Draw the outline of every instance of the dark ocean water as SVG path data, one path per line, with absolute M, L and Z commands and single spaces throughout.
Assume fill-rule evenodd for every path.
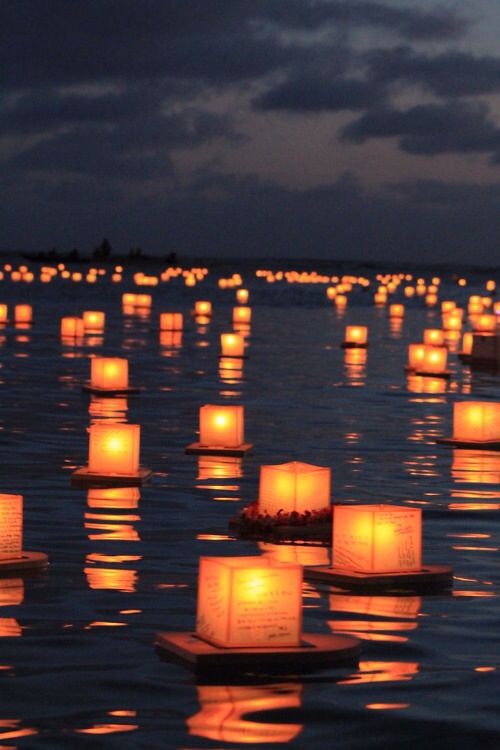
M 325 299 L 324 287 L 270 284 L 245 275 L 253 312 L 247 359 L 240 375 L 219 372 L 219 333 L 230 329 L 234 290 L 218 290 L 213 277 L 191 290 L 174 281 L 155 288 L 150 316 L 123 315 L 120 294 L 134 289 L 131 283 L 89 285 L 58 281 L 49 285 L 0 283 L 0 302 L 32 301 L 35 322 L 27 331 L 8 326 L 0 331 L 0 407 L 1 491 L 24 494 L 24 548 L 47 551 L 52 564 L 44 576 L 0 584 L 0 747 L 39 748 L 232 748 L 240 746 L 373 750 L 377 748 L 500 748 L 499 454 L 459 451 L 434 443 L 434 438 L 451 434 L 452 402 L 457 399 L 498 399 L 498 375 L 471 372 L 450 353 L 451 380 L 430 384 L 405 379 L 406 344 L 420 340 L 423 327 L 440 327 L 438 309 L 427 310 L 420 298 L 408 301 L 401 331 L 391 327 L 386 309 L 372 306 L 372 292 L 355 292 L 342 316 Z M 353 633 L 364 640 L 359 665 L 268 679 L 198 681 L 187 669 L 161 660 L 153 645 L 156 630 L 193 630 L 199 555 L 258 554 L 257 542 L 237 540 L 228 530 L 228 518 L 256 496 L 260 464 L 299 460 L 331 467 L 333 500 L 377 502 L 418 501 L 424 512 L 424 560 L 454 566 L 454 592 L 436 595 L 364 596 L 309 583 L 304 585 L 304 627 L 308 631 Z M 139 497 L 122 497 L 101 508 L 85 490 L 70 487 L 70 471 L 86 462 L 88 423 L 111 416 L 141 424 L 141 462 L 155 471 L 152 481 L 140 489 Z M 254 443 L 254 456 L 225 463 L 184 455 L 184 446 L 196 438 L 198 405 L 210 403 L 244 403 L 246 437 Z M 144 387 L 141 395 L 112 401 L 92 398 L 80 391 L 93 353 L 129 357 L 131 381 Z M 59 318 L 97 308 L 107 312 L 106 334 L 75 348 L 61 344 Z M 339 345 L 346 323 L 367 323 L 370 343 L 365 363 L 346 363 Z M 177 308 L 185 313 L 185 331 L 176 346 L 160 345 L 157 324 L 159 311 Z M 215 313 L 208 327 L 198 326 L 188 313 L 197 297 L 212 299 Z M 441 297 L 461 301 L 484 287 L 484 278 L 464 289 L 445 281 Z M 325 557 L 326 549 L 285 548 L 294 559 Z

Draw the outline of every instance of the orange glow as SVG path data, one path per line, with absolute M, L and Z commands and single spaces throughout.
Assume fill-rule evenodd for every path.
M 446 370 L 448 351 L 446 347 L 428 346 L 424 344 L 424 349 L 423 358 L 416 371 L 418 372 L 429 374 L 443 374 Z
M 259 493 L 258 500 L 259 512 L 275 516 L 280 509 L 287 513 L 294 511 L 299 512 L 324 510 L 330 506 L 330 468 L 313 465 L 296 461 L 275 465 L 264 465 L 260 467 Z
M 447 331 L 460 331 L 462 327 L 463 310 L 456 308 L 455 309 L 442 315 L 442 322 L 443 328 Z
M 4 578 L 0 580 L 0 606 L 7 606 L 18 605 L 22 603 L 24 599 L 24 583 L 22 578 Z
M 447 389 L 447 381 L 442 378 L 429 376 L 413 375 L 408 374 L 407 385 L 408 391 L 415 393 L 438 394 L 445 393 Z
M 198 480 L 217 479 L 234 478 L 238 478 L 242 476 L 242 459 L 238 457 L 227 457 L 199 456 L 198 463 Z
M 444 346 L 445 340 L 444 331 L 441 329 L 432 329 L 424 329 L 423 334 L 423 342 L 425 345 L 440 346 Z
M 241 405 L 208 405 L 200 406 L 199 413 L 200 445 L 208 447 L 217 447 L 234 448 L 240 446 L 244 441 L 244 407 Z
M 89 472 L 97 474 L 110 475 L 120 475 L 129 476 L 137 474 L 139 468 L 140 424 L 104 424 L 100 423 L 89 427 Z
M 474 331 L 479 332 L 486 332 L 490 333 L 495 332 L 497 328 L 497 324 L 496 315 L 492 314 L 482 314 L 477 316 L 472 322 L 472 326 Z
M 78 317 L 62 317 L 60 324 L 60 333 L 63 338 L 67 337 L 70 338 L 79 338 L 83 335 L 84 331 L 84 326 L 83 319 Z
M 275 562 L 282 564 L 296 564 L 304 566 L 329 566 L 329 553 L 327 548 L 319 545 L 303 544 L 276 544 L 264 542 L 258 542 L 258 546 L 263 555 L 267 556 Z
M 299 646 L 301 634 L 301 604 L 302 568 L 298 565 L 280 565 L 263 556 L 242 557 L 200 557 L 196 634 L 214 645 L 225 648 L 250 647 L 272 647 Z
M 219 364 L 219 376 L 222 381 L 226 383 L 233 384 L 242 379 L 243 375 L 242 358 L 221 357 Z
M 182 331 L 175 331 L 167 330 L 165 331 L 160 331 L 159 342 L 160 346 L 164 349 L 179 349 L 182 345 Z
M 233 309 L 232 318 L 233 322 L 238 323 L 250 323 L 251 319 L 252 312 L 251 307 L 246 306 L 242 306 L 234 307 Z
M 368 329 L 366 326 L 348 325 L 345 329 L 344 343 L 348 344 L 363 345 L 367 344 Z
M 105 313 L 101 311 L 90 311 L 83 311 L 83 319 L 84 329 L 86 333 L 101 333 L 104 331 L 105 323 Z
M 248 301 L 249 297 L 249 293 L 248 289 L 242 288 L 236 290 L 236 299 L 238 303 L 245 305 Z
M 96 356 L 91 359 L 91 386 L 95 388 L 114 390 L 124 389 L 128 388 L 128 362 L 127 358 L 107 357 Z
M 90 566 L 84 568 L 84 573 L 86 577 L 89 588 L 97 590 L 113 590 L 125 592 L 135 592 L 137 581 L 137 571 L 132 569 L 122 568 L 105 568 Z
M 403 304 L 398 303 L 394 303 L 389 306 L 389 316 L 391 317 L 400 318 L 404 317 L 405 309 Z
M 0 559 L 7 559 L 21 556 L 22 546 L 23 504 L 23 499 L 22 495 L 7 494 L 0 494 Z
M 383 682 L 409 680 L 419 672 L 419 663 L 397 661 L 395 662 L 360 661 L 358 665 L 358 672 L 340 681 L 341 684 Z
M 463 334 L 462 341 L 462 354 L 471 354 L 472 350 L 473 342 L 473 332 L 467 332 Z
M 194 312 L 196 316 L 207 316 L 207 317 L 212 315 L 212 302 L 205 300 L 196 300 L 194 307 Z
M 450 312 L 456 308 L 456 304 L 454 301 L 448 300 L 443 300 L 441 303 L 441 311 L 442 313 L 446 313 Z
M 286 743 L 294 739 L 302 729 L 302 724 L 275 723 L 271 720 L 260 722 L 244 718 L 245 714 L 257 712 L 287 709 L 300 707 L 301 685 L 292 683 L 285 683 L 281 685 L 252 686 L 202 685 L 197 687 L 200 710 L 186 721 L 189 734 L 220 742 L 236 744 Z
M 27 304 L 18 304 L 14 306 L 14 321 L 17 323 L 30 323 L 32 320 L 32 309 L 31 305 Z
M 222 333 L 220 337 L 221 347 L 221 355 L 225 357 L 242 357 L 244 354 L 244 338 L 240 335 L 236 333 Z
M 87 503 L 89 508 L 114 508 L 133 509 L 137 508 L 140 498 L 140 492 L 138 488 L 134 487 L 118 487 L 116 488 L 92 488 L 88 490 L 87 497 Z
M 420 613 L 422 601 L 421 596 L 391 596 L 377 595 L 373 596 L 359 595 L 330 594 L 329 599 L 329 610 L 339 612 L 346 612 L 388 618 L 394 618 L 415 619 Z
M 372 505 L 334 505 L 332 566 L 340 569 L 372 573 L 420 570 L 421 566 L 421 509 L 404 506 L 374 504 Z
M 425 351 L 426 345 L 422 344 L 413 343 L 408 345 L 408 357 L 407 368 L 417 371 L 421 369 L 421 366 L 424 360 Z
M 500 484 L 500 456 L 497 452 L 466 449 L 460 448 L 453 448 L 453 457 L 451 470 L 452 476 L 455 482 Z
M 164 312 L 160 314 L 160 331 L 181 331 L 183 328 L 183 314 L 179 312 Z
M 500 441 L 500 402 L 463 401 L 465 402 L 455 402 L 453 406 L 453 439 L 464 441 Z
M 0 323 L 6 323 L 8 320 L 8 308 L 7 304 L 2 303 L 1 305 L 0 303 Z
M 382 306 L 386 304 L 387 300 L 387 293 L 385 292 L 377 291 L 374 295 L 374 301 L 375 305 L 377 305 Z

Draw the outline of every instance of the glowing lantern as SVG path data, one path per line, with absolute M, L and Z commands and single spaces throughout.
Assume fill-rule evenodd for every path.
M 473 332 L 467 332 L 463 334 L 462 341 L 462 350 L 461 354 L 470 355 L 472 351 L 473 341 Z
M 234 323 L 244 323 L 248 324 L 251 320 L 251 315 L 252 311 L 250 307 L 241 305 L 243 306 L 234 307 L 232 317 Z
M 447 312 L 442 315 L 442 322 L 443 328 L 447 331 L 460 331 L 462 327 L 463 310 L 456 308 L 450 312 Z
M 66 338 L 79 338 L 83 336 L 84 330 L 84 324 L 82 318 L 69 316 L 61 318 L 60 327 L 60 331 L 61 337 Z
M 441 376 L 448 375 L 446 370 L 448 350 L 444 347 L 426 346 L 425 344 L 424 349 L 423 358 L 416 371 L 419 374 L 439 375 Z
M 23 500 L 22 495 L 6 494 L 0 494 L 0 560 L 4 560 L 19 557 L 21 557 L 22 551 Z
M 168 350 L 174 350 L 180 348 L 182 345 L 182 331 L 174 331 L 168 330 L 166 331 L 160 331 L 159 342 L 161 348 L 162 346 L 162 352 L 163 356 L 171 356 L 172 352 Z
M 467 311 L 469 315 L 475 315 L 483 313 L 483 303 L 481 297 L 478 295 L 470 295 L 467 306 Z
M 474 331 L 481 332 L 495 332 L 497 327 L 496 315 L 492 314 L 480 314 L 473 322 L 472 328 L 473 326 Z
M 32 320 L 32 309 L 31 305 L 27 304 L 18 304 L 14 306 L 14 319 L 15 323 L 30 323 Z
M 321 511 L 330 507 L 330 468 L 295 461 L 287 463 L 275 465 L 264 465 L 260 467 L 259 494 L 258 500 L 259 512 L 273 516 L 279 511 L 304 513 L 308 511 Z
M 236 291 L 236 296 L 237 302 L 244 305 L 248 302 L 249 296 L 249 292 L 247 289 L 241 288 Z
M 423 343 L 426 345 L 443 346 L 445 342 L 445 337 L 443 329 L 424 329 L 423 334 Z
M 375 305 L 380 306 L 382 306 L 386 304 L 387 300 L 387 293 L 379 291 L 377 291 L 374 295 L 374 301 Z
M 101 311 L 83 311 L 83 321 L 85 332 L 92 333 L 101 333 L 104 331 L 105 323 L 105 313 Z
M 432 307 L 436 305 L 438 300 L 438 296 L 434 293 L 427 293 L 425 297 L 425 302 L 428 307 Z
M 347 570 L 369 573 L 416 571 L 422 567 L 421 558 L 421 510 L 409 507 L 379 504 L 372 505 L 334 506 L 333 533 L 332 567 Z
M 201 316 L 210 317 L 212 314 L 212 302 L 205 300 L 196 300 L 194 307 L 194 312 L 195 316 Z
M 418 371 L 420 367 L 424 360 L 425 348 L 425 344 L 412 343 L 408 345 L 408 360 L 407 364 L 406 369 L 410 371 Z
M 441 311 L 442 313 L 446 313 L 450 312 L 456 308 L 456 304 L 454 301 L 448 300 L 443 300 L 441 303 Z
M 458 442 L 473 443 L 500 442 L 500 402 L 463 401 L 454 403 L 453 412 L 453 440 Z
M 392 317 L 396 318 L 400 318 L 404 317 L 404 315 L 405 309 L 403 304 L 398 303 L 394 303 L 389 306 L 389 316 Z
M 221 345 L 221 356 L 226 357 L 233 357 L 240 358 L 244 356 L 244 338 L 240 335 L 236 333 L 222 333 L 220 337 Z
M 205 405 L 200 407 L 199 413 L 200 443 L 201 446 L 226 448 L 236 448 L 240 446 L 244 443 L 244 409 L 242 405 Z
M 366 326 L 348 325 L 345 329 L 345 333 L 344 340 L 342 344 L 342 348 L 357 347 L 366 347 L 367 345 L 368 328 Z
M 7 304 L 2 303 L 1 305 L 0 303 L 0 323 L 6 323 L 8 320 L 8 308 Z
M 183 328 L 183 317 L 182 313 L 178 312 L 164 312 L 160 314 L 160 331 L 181 331 Z
M 124 358 L 108 357 L 102 357 L 96 356 L 91 359 L 91 377 L 90 384 L 91 388 L 101 390 L 114 391 L 127 390 L 129 386 L 128 383 L 128 360 Z
M 337 308 L 338 309 L 343 309 L 347 304 L 347 296 L 343 294 L 337 294 L 334 301 Z
M 89 454 L 88 473 L 109 476 L 115 475 L 132 476 L 137 475 L 139 470 L 140 424 L 100 424 L 93 425 L 88 429 L 89 435 Z
M 221 648 L 261 647 L 275 648 L 299 645 L 301 636 L 301 602 L 302 568 L 298 565 L 281 565 L 264 556 L 247 557 L 200 557 L 196 629 L 196 636 Z

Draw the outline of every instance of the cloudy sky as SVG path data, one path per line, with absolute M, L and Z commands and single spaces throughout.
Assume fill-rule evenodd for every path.
M 118 252 L 140 244 L 146 253 L 191 255 L 444 261 L 496 264 L 500 254 L 500 0 L 250 0 L 1 0 L 0 9 L 0 249 L 79 248 L 86 252 L 107 236 Z

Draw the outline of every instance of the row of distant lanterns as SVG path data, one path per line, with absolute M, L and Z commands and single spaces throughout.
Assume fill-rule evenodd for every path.
M 302 567 L 261 556 L 253 557 L 201 557 L 200 562 L 196 636 L 216 649 L 299 649 L 303 636 L 301 629 L 301 597 Z M 407 506 L 373 504 L 348 506 L 335 505 L 333 509 L 332 563 L 324 572 L 334 580 L 336 571 L 353 576 L 420 576 L 423 571 L 420 510 Z M 89 426 L 88 465 L 74 472 L 73 481 L 91 486 L 138 486 L 148 479 L 151 472 L 140 465 L 140 424 L 97 424 Z M 258 505 L 260 514 L 274 516 L 281 510 L 300 513 L 325 510 L 330 507 L 330 469 L 294 461 L 285 464 L 261 466 Z M 214 455 L 245 455 L 253 446 L 245 442 L 243 405 L 204 404 L 199 410 L 199 441 L 185 448 L 187 452 Z M 454 407 L 452 444 L 495 449 L 500 443 L 500 404 L 496 402 L 455 402 Z M 122 395 L 134 391 L 128 380 L 128 362 L 125 358 L 95 357 L 91 359 L 90 380 L 85 389 L 100 395 Z M 17 559 L 30 554 L 22 551 L 22 496 L 2 494 L 2 537 L 0 547 L 4 567 L 15 566 Z M 447 352 L 441 329 L 426 329 L 423 344 L 410 345 L 408 367 L 419 374 L 434 375 L 445 372 Z M 87 332 L 103 332 L 105 324 L 104 312 L 86 311 L 81 318 L 65 317 L 61 320 L 61 336 L 78 337 Z M 484 307 L 491 307 L 491 297 L 469 298 L 468 313 L 478 332 L 496 337 L 496 315 L 483 314 Z M 221 357 L 244 358 L 245 338 L 235 332 L 221 335 Z M 443 330 L 460 330 L 464 314 L 452 301 L 442 302 Z M 251 308 L 247 306 L 249 290 L 237 289 L 238 307 L 233 308 L 233 323 L 250 324 Z M 346 348 L 367 346 L 367 328 L 347 326 L 343 344 Z M 122 297 L 122 309 L 151 306 L 151 295 L 126 293 Z M 181 330 L 183 326 L 182 312 L 168 312 L 160 314 L 160 329 Z M 211 301 L 197 300 L 193 314 L 209 320 L 212 314 Z M 24 323 L 31 322 L 31 310 L 28 305 L 14 307 L 14 321 Z M 168 634 L 160 634 L 159 642 L 169 653 L 179 648 Z M 185 640 L 182 645 L 184 652 L 192 657 L 198 647 Z M 403 305 L 391 305 L 390 316 L 403 317 Z M 346 280 L 341 293 L 350 291 Z M 20 318 L 16 313 L 19 307 L 23 310 Z

